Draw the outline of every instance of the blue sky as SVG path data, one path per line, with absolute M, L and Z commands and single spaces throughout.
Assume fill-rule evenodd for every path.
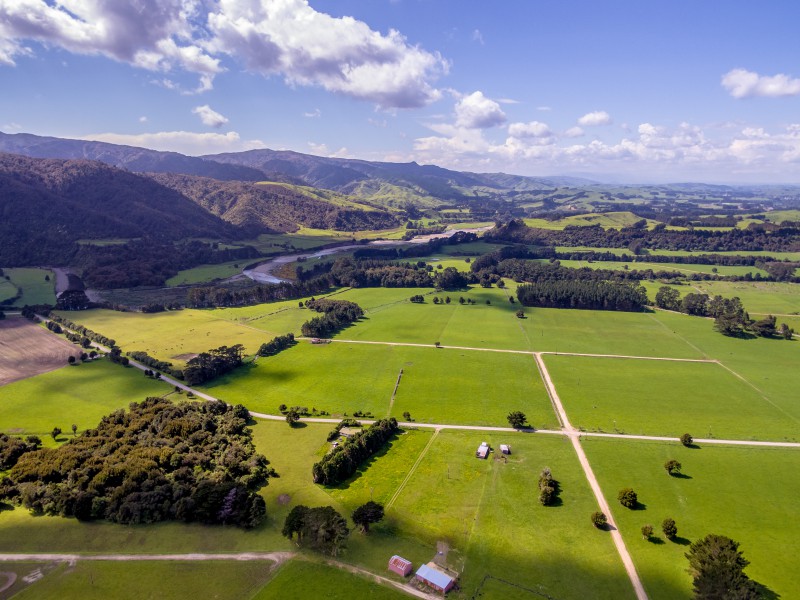
M 527 175 L 581 174 L 611 181 L 644 182 L 678 181 L 800 183 L 800 39 L 795 30 L 800 20 L 800 3 L 779 0 L 760 7 L 747 1 L 594 2 L 395 0 L 0 0 L 0 131 L 92 139 L 198 154 L 266 147 L 332 156 L 435 164 L 460 170 L 501 171 Z

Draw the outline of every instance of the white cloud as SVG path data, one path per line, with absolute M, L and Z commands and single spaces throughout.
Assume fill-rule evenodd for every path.
M 321 116 L 321 110 L 318 108 L 316 108 L 312 111 L 303 113 L 303 116 L 307 118 L 320 118 Z
M 200 133 L 179 131 L 137 134 L 100 133 L 82 136 L 81 139 L 148 148 L 163 151 L 172 151 L 194 156 L 208 154 L 227 152 L 236 152 L 267 147 L 261 140 L 242 140 L 237 132 L 217 133 Z
M 12 123 L 7 123 L 2 125 L 2 130 L 6 131 L 7 132 L 17 132 L 22 130 L 23 128 L 21 125 L 15 122 L 10 122 Z
M 481 91 L 476 91 L 469 95 L 465 96 L 458 101 L 455 107 L 456 119 L 456 125 L 460 127 L 471 129 L 480 129 L 492 127 L 503 124 L 506 120 L 505 115 L 497 102 L 485 97 Z
M 311 153 L 315 155 L 333 158 L 350 158 L 347 148 L 343 147 L 338 150 L 332 152 L 324 143 L 319 144 L 312 142 L 308 142 Z
M 612 122 L 611 116 L 605 111 L 594 111 L 584 115 L 578 119 L 578 125 L 585 126 L 592 126 L 607 125 Z
M 755 96 L 774 97 L 800 95 L 800 78 L 793 78 L 784 74 L 779 74 L 772 76 L 767 76 L 743 69 L 734 69 L 722 76 L 722 84 L 734 98 L 743 98 Z
M 209 105 L 201 105 L 203 106 L 198 106 L 192 109 L 192 113 L 198 116 L 204 125 L 215 128 L 219 128 L 228 123 L 229 119 L 217 112 L 211 109 Z
M 575 126 L 568 129 L 564 132 L 565 137 L 571 138 L 580 137 L 584 135 L 584 131 L 581 127 Z
M 409 43 L 401 33 L 391 29 L 384 34 L 351 17 L 336 18 L 314 9 L 304 0 L 86 0 L 0 0 L 0 64 L 13 65 L 15 57 L 33 53 L 24 43 L 30 39 L 78 54 L 105 56 L 153 72 L 168 73 L 180 70 L 198 75 L 199 83 L 195 89 L 183 91 L 186 95 L 211 90 L 214 77 L 223 72 L 222 57 L 229 56 L 243 63 L 249 70 L 269 76 L 282 75 L 290 85 L 310 85 L 375 103 L 383 108 L 405 108 L 422 106 L 439 98 L 441 94 L 433 85 L 434 80 L 449 69 L 449 63 L 439 54 Z M 178 87 L 171 79 L 163 78 L 159 83 L 167 87 Z
M 140 116 L 138 120 L 140 122 L 138 123 L 143 123 L 143 124 L 148 122 L 148 117 L 146 116 Z
M 474 41 L 478 43 L 483 46 L 485 43 L 481 32 L 479 29 L 475 29 L 472 34 L 472 41 Z
M 552 110 L 552 107 L 542 105 L 544 106 L 538 106 L 537 105 L 536 110 L 546 112 L 548 112 Z
M 509 98 L 497 98 L 496 100 L 499 104 L 514 105 L 522 103 L 518 100 Z
M 531 138 L 539 138 L 550 137 L 553 135 L 549 126 L 544 123 L 536 121 L 532 121 L 528 123 L 513 123 L 508 126 L 508 133 L 513 137 L 522 139 Z

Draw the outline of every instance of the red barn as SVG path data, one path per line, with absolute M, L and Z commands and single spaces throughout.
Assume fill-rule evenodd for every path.
M 455 580 L 445 573 L 436 568 L 433 562 L 426 565 L 422 565 L 416 573 L 416 579 L 433 589 L 444 594 L 450 590 L 455 585 Z

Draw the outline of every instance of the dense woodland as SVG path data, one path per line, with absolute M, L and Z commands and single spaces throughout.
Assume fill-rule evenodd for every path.
M 648 302 L 646 291 L 642 286 L 620 282 L 583 280 L 558 280 L 556 281 L 539 281 L 518 286 L 517 291 L 517 299 L 523 306 L 622 311 L 642 311 Z
M 307 321 L 300 327 L 303 336 L 315 338 L 324 338 L 332 335 L 363 317 L 363 309 L 355 303 L 349 301 L 322 299 L 317 300 L 313 299 L 306 301 L 305 306 L 310 309 L 322 314 Z
M 0 499 L 27 507 L 34 513 L 131 524 L 172 520 L 253 527 L 261 523 L 266 513 L 265 502 L 258 492 L 273 473 L 265 456 L 256 453 L 247 424 L 249 416 L 245 408 L 219 402 L 174 404 L 162 398 L 150 398 L 103 418 L 96 428 L 88 430 L 57 448 L 39 448 L 35 440 L 26 440 L 26 451 L 19 453 L 19 443 L 7 436 L 0 436 L 0 453 L 10 470 L 0 484 Z
M 189 385 L 199 385 L 232 371 L 243 364 L 244 346 L 237 344 L 229 347 L 224 346 L 201 353 L 188 361 L 183 371 L 184 378 Z

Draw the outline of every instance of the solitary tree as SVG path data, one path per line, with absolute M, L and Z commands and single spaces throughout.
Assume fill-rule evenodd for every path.
M 516 311 L 516 317 L 522 319 L 526 318 L 525 317 L 525 314 L 523 310 L 521 309 Z
M 372 501 L 369 501 L 363 505 L 358 507 L 352 514 L 352 519 L 355 524 L 361 527 L 362 533 L 368 533 L 370 524 L 380 522 L 384 516 L 384 509 L 383 505 Z
M 654 530 L 652 525 L 648 524 L 647 524 L 643 526 L 642 525 L 641 531 L 643 538 L 643 539 L 648 540 L 652 537 L 653 533 Z
M 403 411 L 403 418 L 407 421 L 409 422 L 412 421 L 411 415 L 409 411 L 405 411 L 404 413 Z
M 76 363 L 76 359 L 74 355 L 70 355 L 67 360 L 68 362 L 68 364 L 73 365 Z
M 674 459 L 670 459 L 665 462 L 664 467 L 670 476 L 680 473 L 682 466 L 680 462 Z
M 691 446 L 693 443 L 693 438 L 689 433 L 685 433 L 681 436 L 680 440 L 683 445 L 687 447 Z
M 638 503 L 638 497 L 635 491 L 631 488 L 625 488 L 619 491 L 618 498 L 619 502 L 625 507 L 630 508 L 635 508 Z
M 592 513 L 591 518 L 592 523 L 595 527 L 600 528 L 604 527 L 607 523 L 607 518 L 605 514 L 599 511 Z
M 693 578 L 694 597 L 698 600 L 706 600 L 729 599 L 744 600 L 760 598 L 756 584 L 744 573 L 744 568 L 750 563 L 743 556 L 738 543 L 725 536 L 714 534 L 710 534 L 691 544 L 689 552 L 684 555 L 689 561 L 689 572 Z
M 662 523 L 662 531 L 667 539 L 673 540 L 677 535 L 677 527 L 674 519 L 670 518 L 665 518 Z
M 54 441 L 62 432 L 62 430 L 58 427 L 54 427 L 52 431 L 51 432 L 51 437 L 52 437 Z
M 526 416 L 523 412 L 519 411 L 513 411 L 508 414 L 507 419 L 510 425 L 515 428 L 518 429 L 526 427 L 527 420 Z
M 72 424 L 71 427 L 73 434 L 73 436 L 75 436 L 77 431 L 77 426 L 76 424 Z
M 286 421 L 289 425 L 293 427 L 299 420 L 299 414 L 293 410 L 289 410 L 286 414 Z

